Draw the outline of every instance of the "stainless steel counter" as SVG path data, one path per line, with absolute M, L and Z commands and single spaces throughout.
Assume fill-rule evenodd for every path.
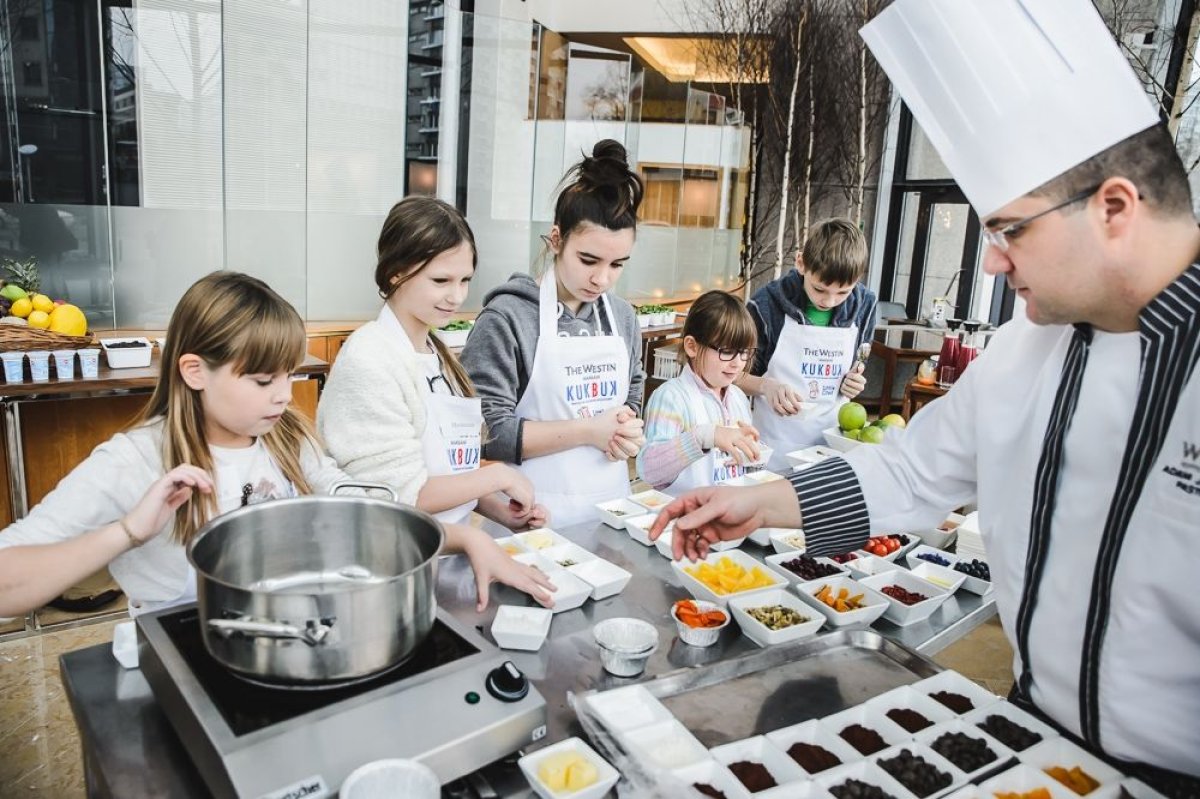
M 566 694 L 634 682 L 604 673 L 591 634 L 592 625 L 603 618 L 629 615 L 653 623 L 660 631 L 659 648 L 648 663 L 646 676 L 733 658 L 758 648 L 731 623 L 715 646 L 697 650 L 678 641 L 668 610 L 675 600 L 688 596 L 665 558 L 630 539 L 625 532 L 600 525 L 562 529 L 558 531 L 585 548 L 633 572 L 633 578 L 622 594 L 555 615 L 548 640 L 539 652 L 510 652 L 512 661 L 533 679 L 547 701 L 549 717 L 547 744 L 581 732 Z M 142 796 L 205 797 L 200 777 L 158 706 L 140 671 L 124 671 L 113 658 L 108 646 L 95 646 L 62 656 L 61 673 L 81 734 L 89 796 L 137 797 Z M 904 629 L 881 620 L 872 628 L 892 640 L 929 656 L 966 634 L 995 613 L 994 601 L 959 591 L 927 621 Z M 474 578 L 464 557 L 450 557 L 439 562 L 437 598 L 440 606 L 468 625 L 480 627 L 486 636 L 497 604 L 527 604 L 533 601 L 503 586 L 495 586 L 492 604 L 482 615 L 475 612 Z M 503 765 L 485 770 L 485 777 L 501 796 L 532 795 L 512 783 L 512 769 Z M 469 785 L 458 785 L 448 796 L 471 796 Z M 768 554 L 748 542 L 743 548 L 752 555 Z

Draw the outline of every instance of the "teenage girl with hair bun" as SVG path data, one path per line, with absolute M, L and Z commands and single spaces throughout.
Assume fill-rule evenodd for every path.
M 595 504 L 629 494 L 627 459 L 636 455 L 644 441 L 639 413 L 645 376 L 640 364 L 641 340 L 634 310 L 628 302 L 610 293 L 631 253 L 643 187 L 641 179 L 629 167 L 624 146 L 605 139 L 567 173 L 555 204 L 554 223 L 546 240 L 550 263 L 539 277 L 518 273 L 488 295 L 461 357 L 478 394 L 490 437 L 484 445 L 484 457 L 515 464 L 530 478 L 556 527 L 595 519 Z

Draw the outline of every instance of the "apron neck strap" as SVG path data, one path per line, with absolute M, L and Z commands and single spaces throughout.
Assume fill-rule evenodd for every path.
M 560 303 L 557 297 L 557 279 L 553 264 L 544 272 L 539 290 L 539 330 L 541 336 L 558 336 L 557 324 Z M 608 328 L 612 335 L 619 335 L 612 313 L 608 295 L 604 294 L 597 300 L 593 318 L 596 335 L 604 335 L 603 326 L 600 322 L 601 308 L 608 322 Z

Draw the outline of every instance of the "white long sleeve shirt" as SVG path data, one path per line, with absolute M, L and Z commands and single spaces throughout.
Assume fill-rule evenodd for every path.
M 24 517 L 0 532 L 0 548 L 61 542 L 115 522 L 133 509 L 153 483 L 163 476 L 162 447 L 163 425 L 161 421 L 120 433 L 101 444 Z M 194 577 L 183 546 L 171 537 L 172 519 L 159 534 L 140 547 L 128 550 L 110 562 L 108 569 L 129 599 L 132 615 L 194 598 Z M 238 450 L 213 447 L 214 469 L 219 512 L 223 513 L 247 503 L 296 495 L 294 490 L 259 440 L 252 447 Z M 348 477 L 314 446 L 302 450 L 301 465 L 314 493 L 326 493 L 333 484 Z
M 1194 372 L 1200 356 L 1200 266 L 1193 266 L 1141 313 L 1139 332 L 1112 335 L 1092 330 L 1084 367 L 1073 371 L 1065 362 L 1077 330 L 1070 326 L 1036 326 L 1022 318 L 1004 326 L 948 394 L 917 413 L 899 441 L 855 448 L 844 457 L 794 475 L 808 540 L 819 545 L 825 540 L 936 526 L 948 510 L 976 500 L 1002 622 L 1016 652 L 1014 673 L 1030 668 L 1032 701 L 1063 726 L 1117 758 L 1200 776 L 1200 600 L 1193 591 L 1200 568 L 1200 379 Z M 1034 551 L 1043 565 L 1027 629 L 1028 665 L 1019 656 L 1018 616 Z M 1044 444 L 1057 419 L 1067 419 L 1057 471 L 1040 473 Z M 1114 551 L 1111 519 L 1125 511 L 1129 517 L 1110 572 L 1096 572 L 1098 559 Z M 1039 507 L 1050 514 L 1044 550 L 1030 549 L 1033 520 Z M 1058 398 L 1067 372 L 1080 380 L 1073 414 Z M 1095 685 L 1090 735 L 1085 719 L 1089 678 Z M 1058 490 L 1053 503 L 1037 490 L 1039 479 Z M 1099 641 L 1098 658 L 1087 655 L 1089 641 Z M 1163 410 L 1169 399 L 1177 399 L 1173 413 Z

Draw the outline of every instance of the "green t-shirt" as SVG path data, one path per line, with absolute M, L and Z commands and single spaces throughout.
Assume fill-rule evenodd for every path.
M 804 309 L 805 316 L 810 323 L 816 326 L 826 327 L 830 325 L 834 309 L 822 310 L 818 308 L 810 301 L 806 297 L 805 310 Z

